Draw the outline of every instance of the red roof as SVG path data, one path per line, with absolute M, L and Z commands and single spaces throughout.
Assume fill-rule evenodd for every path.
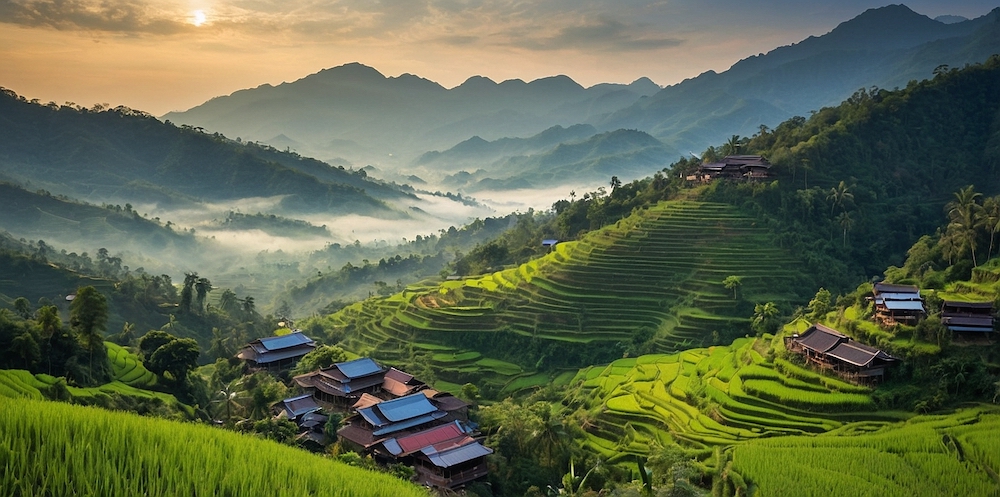
M 410 453 L 432 445 L 445 444 L 455 439 L 461 439 L 468 438 L 462 429 L 455 422 L 434 428 L 396 439 L 403 453 Z

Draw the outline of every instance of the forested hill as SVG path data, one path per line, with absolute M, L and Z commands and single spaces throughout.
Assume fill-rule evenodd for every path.
M 710 71 L 662 90 L 655 95 L 609 115 L 594 125 L 601 129 L 638 128 L 681 150 L 698 150 L 733 133 L 750 134 L 762 123 L 771 126 L 785 119 L 842 101 L 858 88 L 876 86 L 887 88 L 903 87 L 910 81 L 930 77 L 934 69 L 941 65 L 960 66 L 981 62 L 994 53 L 1000 52 L 1000 8 L 979 18 L 948 25 L 917 13 L 903 5 L 889 5 L 865 12 L 821 36 L 810 37 L 798 43 L 745 59 L 720 74 Z
M 922 235 L 932 233 L 946 221 L 944 207 L 959 189 L 971 185 L 987 196 L 1000 193 L 1000 57 L 994 55 L 987 62 L 962 69 L 940 70 L 934 79 L 912 84 L 900 91 L 862 90 L 837 107 L 823 108 L 808 118 L 794 118 L 737 144 L 741 153 L 759 153 L 771 158 L 776 182 L 770 185 L 721 183 L 712 186 L 707 198 L 748 206 L 770 218 L 784 245 L 794 247 L 834 287 L 844 289 L 881 274 L 888 265 L 900 265 L 907 249 Z M 688 171 L 698 166 L 683 160 L 677 167 Z
M 99 106 L 89 109 L 70 105 L 42 104 L 22 98 L 7 89 L 0 92 L 0 177 L 93 201 L 142 199 L 163 202 L 218 201 L 252 197 L 286 196 L 282 205 L 287 209 L 347 212 L 371 215 L 395 215 L 390 208 L 371 194 L 384 198 L 403 197 L 405 192 L 363 179 L 363 174 L 332 167 L 288 153 L 281 154 L 270 148 L 236 142 L 217 134 L 207 134 L 196 128 L 175 126 L 161 122 L 144 113 L 121 107 L 110 109 Z

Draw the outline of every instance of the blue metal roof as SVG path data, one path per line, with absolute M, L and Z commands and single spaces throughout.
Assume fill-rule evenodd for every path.
M 433 412 L 438 410 L 421 392 L 403 397 L 380 403 L 372 408 L 378 408 L 381 414 L 389 421 L 396 422 L 406 420 L 414 417 Z
M 380 436 L 392 433 L 424 424 L 442 418 L 448 414 L 440 410 L 416 417 L 408 419 L 404 421 L 392 423 L 379 429 L 374 430 L 373 435 Z
M 297 347 L 267 353 L 257 354 L 255 361 L 259 364 L 265 364 L 296 357 L 300 357 L 305 355 L 313 350 L 313 347 Z
M 444 468 L 450 467 L 481 457 L 494 453 L 491 449 L 476 442 L 459 447 L 443 451 L 438 453 L 433 452 L 433 447 L 421 449 L 431 462 L 437 466 Z
M 380 366 L 373 360 L 369 358 L 362 358 L 351 361 L 334 364 L 347 378 L 356 378 L 366 376 L 384 371 L 385 369 Z
M 884 302 L 885 307 L 890 310 L 902 310 L 923 311 L 924 309 L 922 301 L 914 301 L 888 300 Z
M 310 343 L 314 341 L 300 332 L 294 332 L 287 335 L 263 338 L 260 339 L 261 345 L 269 351 L 273 351 L 297 346 Z

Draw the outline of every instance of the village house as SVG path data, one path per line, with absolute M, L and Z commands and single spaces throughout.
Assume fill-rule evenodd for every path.
M 979 334 L 990 333 L 994 331 L 993 302 L 973 302 L 943 301 L 940 315 L 942 324 L 954 333 L 972 333 Z
M 910 285 L 902 285 L 883 283 L 875 283 L 873 290 L 873 295 L 868 299 L 874 303 L 874 320 L 883 327 L 890 328 L 897 324 L 916 325 L 918 321 L 926 316 L 926 310 L 918 287 Z
M 701 164 L 695 173 L 686 177 L 688 181 L 708 182 L 717 179 L 752 180 L 768 179 L 771 165 L 764 156 L 754 155 L 731 155 L 723 158 L 720 162 Z
M 378 392 L 383 386 L 387 369 L 379 365 L 373 360 L 369 358 L 361 358 L 356 360 L 338 363 L 332 365 L 328 367 L 294 377 L 293 382 L 305 391 L 313 396 L 319 401 L 326 403 L 333 407 L 344 409 L 354 404 L 362 394 Z
M 375 449 L 376 455 L 405 463 L 413 466 L 416 472 L 415 482 L 438 488 L 455 488 L 488 474 L 485 457 L 494 452 L 472 437 L 474 431 L 463 422 L 455 421 L 446 424 L 401 437 L 395 437 L 382 441 Z
M 292 367 L 304 356 L 316 348 L 317 344 L 313 340 L 306 336 L 300 331 L 295 331 L 287 335 L 262 338 L 249 343 L 237 353 L 236 357 L 246 362 L 248 369 L 252 371 L 280 371 Z
M 415 393 L 392 400 L 376 402 L 366 407 L 357 408 L 356 413 L 347 418 L 345 426 L 337 432 L 338 436 L 358 447 L 363 452 L 369 452 L 374 445 L 385 439 L 415 432 L 438 423 L 449 414 L 435 407 L 423 393 Z
M 862 344 L 835 330 L 821 324 L 815 324 L 800 335 L 796 334 L 785 339 L 786 348 L 790 351 L 803 355 L 809 364 L 824 370 L 831 370 L 843 378 L 863 383 L 876 383 L 884 380 L 887 369 L 898 362 L 896 358 L 881 350 Z

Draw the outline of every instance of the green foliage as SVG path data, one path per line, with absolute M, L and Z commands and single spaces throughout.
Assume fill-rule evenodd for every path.
M 0 487 L 22 495 L 66 495 L 81 494 L 173 496 L 182 494 L 215 495 L 260 495 L 269 493 L 278 495 L 407 496 L 427 495 L 426 491 L 395 478 L 353 468 L 300 450 L 206 426 L 139 417 L 134 415 L 39 401 L 9 400 L 0 403 L 0 465 L 7 469 L 0 475 Z M 284 475 L 279 486 L 274 486 L 277 474 Z
M 320 345 L 300 359 L 293 370 L 291 374 L 295 375 L 307 373 L 323 367 L 328 367 L 336 363 L 347 361 L 347 355 L 341 347 L 326 345 Z

